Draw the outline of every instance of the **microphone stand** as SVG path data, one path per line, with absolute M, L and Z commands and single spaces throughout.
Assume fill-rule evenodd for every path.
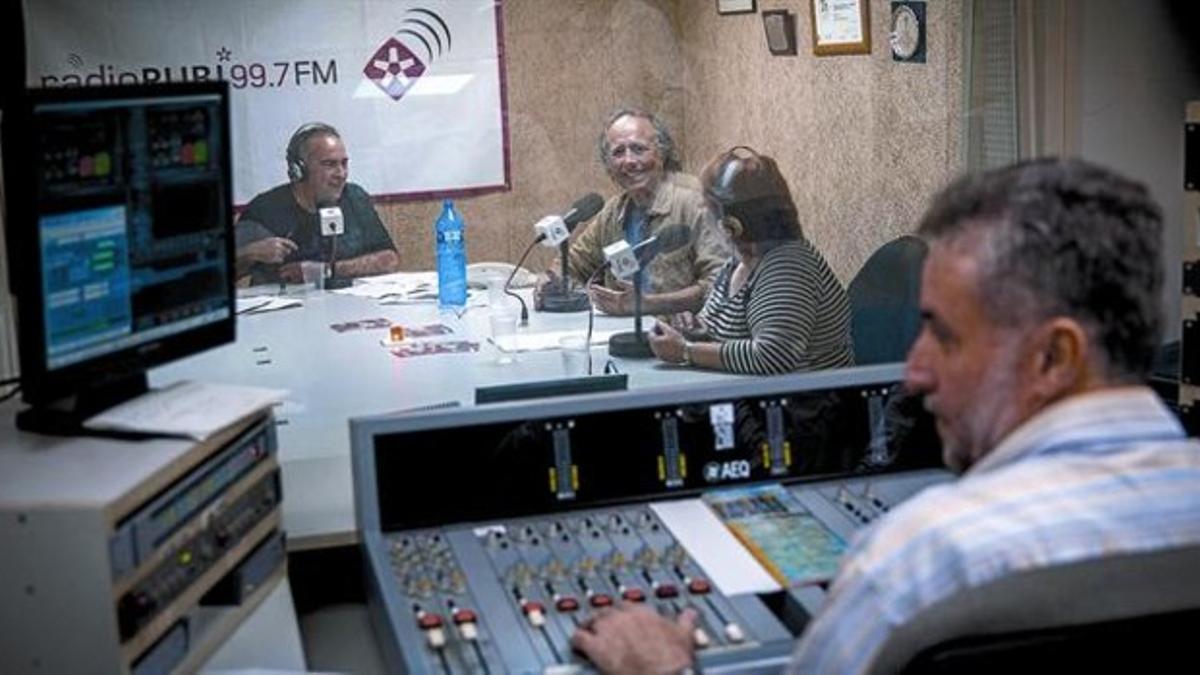
M 642 276 L 645 269 L 640 269 L 633 275 L 634 297 L 634 331 L 614 334 L 610 337 L 608 347 L 609 355 L 627 358 L 651 358 L 653 353 L 643 331 L 642 314 Z
M 575 287 L 570 278 L 568 271 L 568 261 L 569 241 L 563 241 L 560 245 L 561 267 L 561 278 L 557 288 L 548 287 L 543 299 L 543 311 L 560 313 L 584 311 L 590 307 L 590 299 L 585 290 Z
M 352 285 L 352 280 L 347 278 L 339 277 L 334 276 L 335 263 L 337 258 L 337 244 L 339 235 L 335 234 L 331 236 L 330 253 L 328 264 L 328 274 L 323 280 L 323 288 L 327 290 L 344 288 Z

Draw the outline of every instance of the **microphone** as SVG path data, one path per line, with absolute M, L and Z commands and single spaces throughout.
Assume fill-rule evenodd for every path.
M 671 252 L 684 246 L 690 241 L 690 229 L 687 225 L 675 224 L 660 228 L 658 232 L 635 245 L 631 246 L 623 239 L 603 248 L 606 263 L 617 278 L 627 280 L 647 265 L 658 255 Z
M 334 203 L 323 199 L 317 203 L 320 225 L 320 230 L 322 237 L 330 238 L 330 252 L 326 277 L 323 281 L 325 288 L 332 289 L 342 288 L 351 284 L 350 280 L 337 277 L 333 274 L 337 257 L 337 244 L 339 236 L 343 234 L 345 230 L 344 215 L 342 209 Z
M 320 224 L 321 234 L 326 237 L 344 234 L 344 219 L 342 209 L 336 205 L 319 208 Z
M 617 333 L 611 336 L 608 345 L 610 355 L 629 358 L 651 358 L 653 354 L 642 328 L 642 305 L 641 272 L 657 255 L 674 251 L 690 242 L 691 229 L 686 225 L 674 224 L 659 228 L 655 234 L 633 246 L 622 240 L 605 247 L 606 264 L 618 278 L 625 279 L 633 276 L 634 308 L 634 328 L 633 332 Z
M 536 223 L 534 227 L 538 234 L 534 243 L 540 243 L 548 247 L 558 246 L 567 240 L 570 234 L 580 223 L 585 222 L 595 216 L 603 208 L 604 201 L 602 197 L 595 193 L 588 193 L 576 201 L 565 214 L 547 216 Z
M 590 307 L 590 300 L 585 290 L 574 284 L 569 275 L 568 252 L 568 238 L 570 233 L 577 225 L 590 219 L 603 208 L 603 199 L 595 193 L 589 193 L 575 202 L 567 213 L 562 216 L 561 226 L 554 220 L 544 225 L 539 232 L 539 236 L 529 247 L 541 241 L 556 241 L 560 251 L 561 277 L 557 283 L 547 285 L 542 296 L 542 310 L 549 312 L 571 312 L 584 311 Z

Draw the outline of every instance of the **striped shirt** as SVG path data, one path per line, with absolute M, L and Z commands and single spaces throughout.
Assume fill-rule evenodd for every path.
M 1177 421 L 1148 388 L 1132 387 L 1109 389 L 1073 397 L 1045 409 L 1010 434 L 956 482 L 927 489 L 857 535 L 832 586 L 826 606 L 801 637 L 790 672 L 853 674 L 867 671 L 891 632 L 921 611 L 961 590 L 976 588 L 1011 574 L 1096 559 L 1106 555 L 1147 553 L 1200 543 L 1200 442 L 1187 438 Z
M 819 252 L 804 238 L 775 247 L 767 252 L 739 290 L 730 296 L 730 281 L 737 260 L 730 260 L 720 272 L 701 312 L 709 337 L 721 343 L 720 356 L 723 368 L 731 372 L 749 374 L 773 374 L 853 365 L 847 294 Z

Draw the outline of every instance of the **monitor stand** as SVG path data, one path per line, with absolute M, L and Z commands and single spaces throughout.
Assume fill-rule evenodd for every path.
M 107 409 L 143 394 L 149 390 L 147 376 L 143 370 L 133 374 L 110 380 L 100 385 L 85 388 L 73 395 L 28 408 L 16 414 L 16 427 L 24 431 L 59 436 L 89 436 L 126 439 L 137 439 L 161 436 L 156 434 L 99 430 L 88 429 L 83 426 L 86 420 Z

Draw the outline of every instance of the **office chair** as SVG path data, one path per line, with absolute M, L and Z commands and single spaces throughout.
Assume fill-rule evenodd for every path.
M 850 283 L 848 290 L 851 318 L 851 330 L 856 364 L 862 365 L 903 361 L 920 328 L 920 319 L 918 307 L 921 271 L 927 248 L 925 242 L 915 236 L 905 235 L 886 244 L 873 253 Z
M 1200 618 L 1200 545 L 1154 552 L 1128 554 L 1016 573 L 955 594 L 907 619 L 882 645 L 872 664 L 871 672 L 908 674 L 1050 672 L 1168 672 L 1150 665 L 1160 663 L 1185 664 L 1193 660 L 1194 643 L 1180 635 L 1196 636 Z

